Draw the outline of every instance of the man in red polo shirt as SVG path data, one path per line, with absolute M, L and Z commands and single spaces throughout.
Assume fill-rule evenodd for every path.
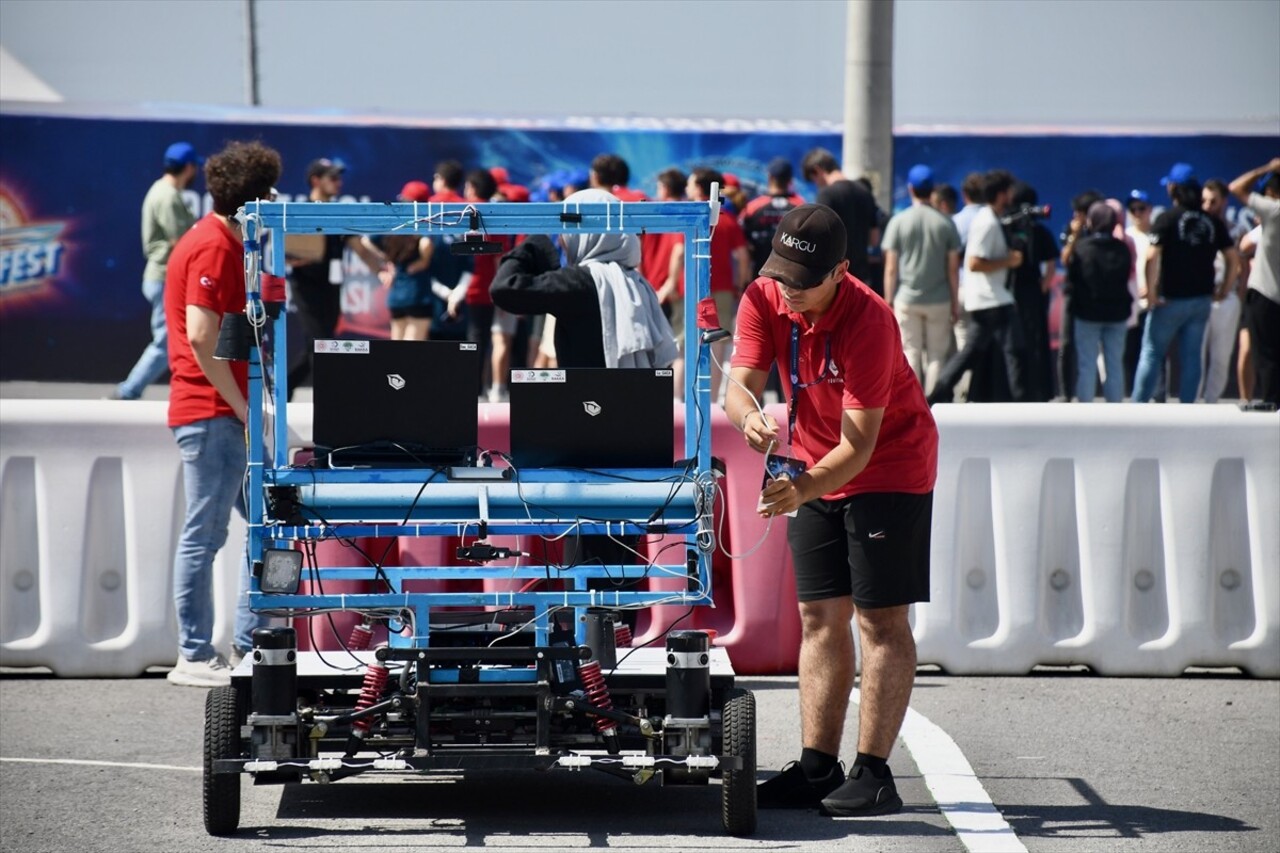
M 205 181 L 213 200 L 214 211 L 198 221 L 176 244 L 168 263 L 164 296 L 171 378 L 168 422 L 181 452 L 186 509 L 174 563 L 174 593 L 179 632 L 179 657 L 167 680 L 181 686 L 209 687 L 230 684 L 230 665 L 211 643 L 214 625 L 213 560 L 226 540 L 232 507 L 244 515 L 243 480 L 247 464 L 245 435 L 247 363 L 213 358 L 223 314 L 245 310 L 244 248 L 236 211 L 249 201 L 269 197 L 282 169 L 278 153 L 262 144 L 233 142 L 205 163 Z M 232 659 L 243 656 L 252 646 L 252 631 L 264 622 L 247 608 L 247 562 L 241 572 Z
M 893 813 L 902 807 L 887 761 L 907 709 L 915 675 L 916 651 L 908 616 L 909 605 L 929 599 L 929 547 L 938 440 L 935 423 L 902 349 L 898 325 L 890 308 L 867 286 L 848 274 L 844 226 L 835 211 L 823 205 L 805 204 L 786 214 L 773 238 L 771 254 L 740 303 L 736 324 L 735 348 L 725 409 L 753 449 L 768 454 L 789 440 L 790 454 L 807 464 L 804 473 L 771 480 L 761 492 L 760 513 L 768 517 L 797 513 L 788 525 L 802 624 L 799 680 L 803 752 L 800 759 L 758 788 L 761 808 L 823 807 L 831 815 L 860 816 Z M 856 616 L 863 658 L 857 755 L 846 780 L 838 762 L 841 734 L 856 670 L 850 622 Z M 788 401 L 789 428 L 785 437 L 758 404 L 772 363 L 778 365 Z

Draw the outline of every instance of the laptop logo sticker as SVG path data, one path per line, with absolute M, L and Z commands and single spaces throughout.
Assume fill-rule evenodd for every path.
M 406 383 L 403 377 L 398 374 L 387 374 L 387 381 L 391 388 L 398 391 L 405 387 Z
M 597 416 L 602 412 L 602 407 L 597 403 L 593 401 L 584 401 L 583 404 L 584 411 L 589 415 L 593 417 Z
M 369 340 L 319 340 L 314 341 L 314 353 L 361 354 L 370 354 Z

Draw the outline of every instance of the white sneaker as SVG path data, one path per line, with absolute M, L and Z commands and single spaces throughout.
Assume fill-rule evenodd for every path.
M 231 680 L 231 668 L 222 655 L 210 659 L 199 661 L 190 661 L 179 655 L 176 665 L 167 675 L 167 680 L 174 685 L 194 687 L 216 687 L 229 685 Z
M 495 385 L 490 388 L 488 395 L 488 402 L 493 403 L 502 403 L 510 401 L 506 386 L 500 385 Z

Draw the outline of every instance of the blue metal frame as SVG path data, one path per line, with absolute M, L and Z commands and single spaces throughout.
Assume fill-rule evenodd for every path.
M 257 330 L 271 329 L 271 353 L 254 348 L 248 377 L 248 548 L 251 561 L 261 560 L 265 549 L 336 537 L 403 535 L 477 536 L 482 519 L 490 534 L 673 533 L 685 536 L 678 564 L 583 566 L 554 571 L 572 587 L 562 591 L 496 592 L 405 592 L 401 581 L 418 579 L 537 578 L 548 575 L 546 566 L 345 566 L 306 569 L 318 580 L 386 579 L 394 592 L 339 595 L 267 595 L 252 580 L 249 605 L 256 610 L 321 609 L 414 611 L 412 638 L 392 633 L 393 645 L 428 646 L 429 608 L 461 605 L 534 607 L 536 644 L 547 644 L 551 612 L 568 606 L 582 613 L 587 607 L 640 607 L 658 604 L 708 605 L 712 603 L 710 557 L 714 544 L 713 505 L 714 489 L 710 449 L 710 357 L 697 326 L 697 304 L 709 295 L 710 238 L 719 213 L 718 201 L 602 204 L 344 204 L 253 202 L 238 213 L 244 230 L 247 315 Z M 261 295 L 262 270 L 284 271 L 284 233 L 367 235 L 394 233 L 461 236 L 472 230 L 477 217 L 484 234 L 683 233 L 686 244 L 684 334 L 686 345 L 684 457 L 692 460 L 687 470 L 517 471 L 510 480 L 452 481 L 416 470 L 299 468 L 288 465 L 287 346 L 284 312 L 269 321 Z M 269 517 L 265 489 L 276 486 L 296 486 L 302 502 L 325 523 L 294 526 Z M 586 580 L 595 577 L 640 577 L 648 570 L 649 576 L 675 575 L 688 580 L 683 591 L 587 590 Z M 579 644 L 585 641 L 584 620 L 577 618 Z

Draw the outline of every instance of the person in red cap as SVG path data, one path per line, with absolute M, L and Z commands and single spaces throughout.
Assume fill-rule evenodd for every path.
M 887 762 L 909 705 L 917 657 L 908 612 L 910 604 L 929 600 L 929 560 L 933 489 L 936 478 L 938 433 L 922 391 L 903 352 L 897 321 L 888 305 L 866 285 L 849 274 L 845 228 L 834 209 L 809 203 L 787 213 L 774 235 L 771 255 L 741 300 L 736 323 L 735 348 L 724 410 L 754 450 L 768 455 L 786 441 L 805 471 L 770 480 L 760 494 L 760 515 L 770 518 L 795 513 L 788 527 L 802 626 L 799 672 L 802 756 L 757 788 L 760 808 L 823 808 L 830 814 L 852 816 L 896 813 L 902 804 Z M 855 648 L 849 624 L 856 618 L 863 654 L 857 754 L 846 780 L 838 758 L 845 715 L 855 676 Z M 772 364 L 780 370 L 788 405 L 788 428 L 785 436 L 759 403 Z

